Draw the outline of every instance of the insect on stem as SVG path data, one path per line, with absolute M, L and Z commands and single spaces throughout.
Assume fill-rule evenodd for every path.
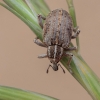
M 72 19 L 68 12 L 65 10 L 61 9 L 57 9 L 52 11 L 44 18 L 42 15 L 38 15 L 38 20 L 39 24 L 43 30 L 43 43 L 39 42 L 36 38 L 34 42 L 35 43 L 40 46 L 45 47 L 47 47 L 47 53 L 46 58 L 47 56 L 52 64 L 52 67 L 50 64 L 47 71 L 47 73 L 50 67 L 51 66 L 55 72 L 56 71 L 58 70 L 58 63 L 62 58 L 64 56 L 70 56 L 71 58 L 70 60 L 69 58 L 68 66 L 70 71 L 70 63 L 72 58 L 72 54 L 67 53 L 70 51 L 76 50 L 75 47 L 69 47 L 71 40 L 72 39 L 74 39 L 79 35 L 80 31 L 77 26 L 75 29 L 73 26 L 73 24 Z M 40 56 L 39 57 L 43 58 L 46 56 L 44 55 Z M 44 25 L 42 20 L 45 20 Z M 74 31 L 74 35 L 72 34 Z M 59 66 L 62 68 L 60 65 Z M 72 72 L 71 70 L 70 72 Z

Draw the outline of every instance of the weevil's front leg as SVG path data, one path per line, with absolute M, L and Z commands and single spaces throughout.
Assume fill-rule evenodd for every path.
M 49 68 L 52 67 L 50 64 L 46 72 L 47 74 L 49 72 Z
M 78 27 L 77 27 L 73 29 L 74 33 L 74 34 L 71 38 L 73 39 L 77 37 L 79 35 L 80 31 Z
M 62 69 L 65 74 L 65 71 L 59 63 L 58 66 L 60 66 Z
M 46 58 L 47 56 L 47 54 L 42 54 L 37 57 L 39 58 Z
M 47 19 L 41 15 L 38 14 L 38 20 L 39 24 L 43 30 L 43 24 L 42 20 L 43 20 Z
M 70 47 L 64 50 L 68 51 L 71 51 L 76 50 L 76 47 Z
M 70 65 L 73 55 L 70 53 L 67 52 L 63 55 L 68 56 L 69 56 L 69 59 L 67 63 L 68 67 L 70 73 L 73 74 L 73 73 L 71 69 Z
M 46 47 L 46 45 L 39 41 L 38 42 L 38 38 L 36 38 L 34 39 L 34 43 L 35 43 L 40 46 L 42 47 Z

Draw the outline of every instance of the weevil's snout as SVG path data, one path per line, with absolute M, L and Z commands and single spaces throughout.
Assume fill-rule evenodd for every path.
M 53 66 L 52 67 L 54 71 L 57 71 L 58 70 L 58 66 L 57 63 L 53 63 Z

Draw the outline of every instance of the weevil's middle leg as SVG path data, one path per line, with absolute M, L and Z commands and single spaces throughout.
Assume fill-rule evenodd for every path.
M 65 56 L 69 56 L 70 57 L 67 63 L 68 67 L 69 70 L 72 75 L 73 73 L 71 69 L 70 65 L 73 55 L 70 53 L 66 52 L 65 55 Z
M 47 56 L 47 54 L 42 54 L 37 57 L 39 58 L 46 58 Z
M 66 49 L 65 47 L 65 51 L 71 51 L 76 50 L 76 47 L 70 47 Z
M 42 47 L 46 47 L 46 45 L 39 41 L 38 42 L 38 38 L 36 38 L 34 39 L 34 43 L 35 43 L 40 46 Z
M 47 19 L 41 15 L 38 14 L 38 20 L 39 24 L 43 30 L 43 24 L 42 20 L 43 20 Z
M 80 31 L 78 27 L 77 27 L 73 29 L 74 33 L 75 33 L 71 38 L 73 39 L 77 37 L 79 35 Z

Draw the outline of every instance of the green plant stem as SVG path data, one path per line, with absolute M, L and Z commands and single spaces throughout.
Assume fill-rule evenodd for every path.
M 68 5 L 69 11 L 70 14 L 73 20 L 73 23 L 74 27 L 77 27 L 77 24 L 75 11 L 73 3 L 73 0 L 66 0 Z M 79 53 L 80 53 L 80 49 L 79 36 L 76 38 L 77 51 Z
M 79 38 L 78 36 L 76 39 L 77 49 L 78 47 L 78 52 L 74 53 L 75 55 L 73 58 L 73 60 L 71 64 L 71 66 L 75 68 L 72 68 L 73 70 L 74 73 L 73 76 L 84 88 L 89 93 L 93 99 L 94 100 L 100 100 L 100 84 L 99 79 L 95 74 L 89 67 L 81 56 L 80 53 Z M 73 0 L 66 0 L 67 2 L 70 14 L 73 20 L 74 27 L 78 26 L 77 25 L 75 11 L 73 3 Z M 64 65 L 65 66 L 67 67 L 65 62 L 62 62 Z
M 50 9 L 47 4 L 46 4 L 44 0 L 26 0 L 24 1 L 30 2 L 33 6 L 33 7 L 37 14 L 40 14 L 44 16 L 47 16 L 48 12 L 49 14 Z M 42 13 L 41 14 L 41 12 L 42 12 Z
M 100 83 L 98 78 L 94 73 L 89 67 L 86 63 L 86 62 L 83 61 L 81 57 L 74 55 L 73 59 L 71 63 L 71 65 L 73 73 L 72 75 L 83 87 L 91 96 L 93 99 L 94 100 L 100 100 Z M 62 63 L 65 67 L 65 68 L 69 69 L 68 68 L 66 64 L 67 62 L 66 58 L 63 58 L 61 61 Z

